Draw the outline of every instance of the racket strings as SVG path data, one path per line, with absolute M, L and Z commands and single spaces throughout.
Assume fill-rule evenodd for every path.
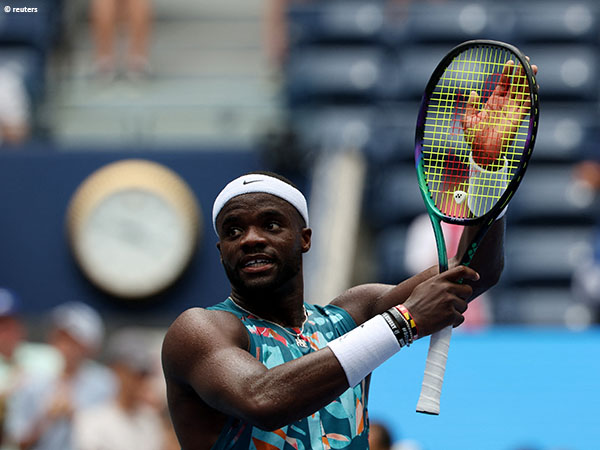
M 483 215 L 491 209 L 504 193 L 511 178 L 517 173 L 524 150 L 529 140 L 529 131 L 526 119 L 529 115 L 529 81 L 516 56 L 507 50 L 479 47 L 470 49 L 458 55 L 444 71 L 430 97 L 424 125 L 424 136 L 422 158 L 424 173 L 430 194 L 436 206 L 443 214 L 458 218 L 469 218 Z

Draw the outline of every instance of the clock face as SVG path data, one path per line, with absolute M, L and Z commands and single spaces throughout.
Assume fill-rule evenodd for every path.
M 95 283 L 114 293 L 126 297 L 140 297 L 153 294 L 167 287 L 179 276 L 190 258 L 192 249 L 189 243 L 195 240 L 194 229 L 178 212 L 174 207 L 161 196 L 154 192 L 138 188 L 130 188 L 116 191 L 102 199 L 88 216 L 78 232 L 78 258 L 84 271 Z

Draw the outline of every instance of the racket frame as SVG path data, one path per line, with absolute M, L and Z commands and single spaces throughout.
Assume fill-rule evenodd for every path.
M 482 225 L 474 237 L 459 264 L 469 266 L 483 238 L 498 216 L 509 203 L 521 182 L 534 148 L 539 119 L 538 87 L 535 75 L 527 58 L 514 46 L 503 42 L 491 40 L 471 40 L 454 47 L 440 62 L 430 77 L 423 95 L 417 119 L 415 138 L 415 163 L 419 187 L 433 227 L 438 253 L 438 264 L 440 273 L 448 269 L 448 260 L 445 242 L 441 226 L 441 222 L 467 226 Z M 499 47 L 512 53 L 524 70 L 528 81 L 530 106 L 527 138 L 523 146 L 524 148 L 515 173 L 501 196 L 488 212 L 479 217 L 467 218 L 452 217 L 443 213 L 437 208 L 428 188 L 425 172 L 423 154 L 426 116 L 431 96 L 444 72 L 457 55 L 471 48 L 483 47 L 485 46 Z M 417 407 L 417 412 L 439 415 L 441 391 L 452 327 L 451 326 L 432 335 L 421 393 Z M 433 354 L 442 354 L 443 361 L 434 361 Z M 430 367 L 434 365 L 441 366 L 433 376 Z M 432 377 L 437 378 L 437 382 L 429 383 Z

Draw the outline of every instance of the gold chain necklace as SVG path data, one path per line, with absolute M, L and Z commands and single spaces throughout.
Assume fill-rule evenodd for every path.
M 302 337 L 304 331 L 304 327 L 307 321 L 308 317 L 307 311 L 305 306 L 303 304 L 304 319 L 300 328 L 300 333 L 294 333 L 292 332 L 282 325 L 272 321 L 263 318 L 254 313 L 251 312 L 239 305 L 232 297 L 228 297 L 238 308 L 247 313 L 263 321 L 277 326 L 295 338 L 295 341 L 298 346 L 303 348 L 307 348 L 307 343 Z

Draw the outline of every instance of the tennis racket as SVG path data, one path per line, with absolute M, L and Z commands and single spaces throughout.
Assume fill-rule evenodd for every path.
M 539 106 L 535 74 L 527 58 L 516 47 L 501 42 L 485 40 L 464 42 L 450 51 L 438 65 L 426 86 L 417 121 L 415 145 L 415 156 L 419 187 L 432 223 L 438 251 L 439 273 L 448 270 L 448 259 L 441 222 L 465 225 L 482 225 L 459 263 L 469 266 L 485 234 L 504 210 L 521 182 L 533 150 L 538 124 Z M 417 412 L 439 415 L 441 391 L 452 330 L 451 326 L 431 336 L 421 393 L 417 406 Z

